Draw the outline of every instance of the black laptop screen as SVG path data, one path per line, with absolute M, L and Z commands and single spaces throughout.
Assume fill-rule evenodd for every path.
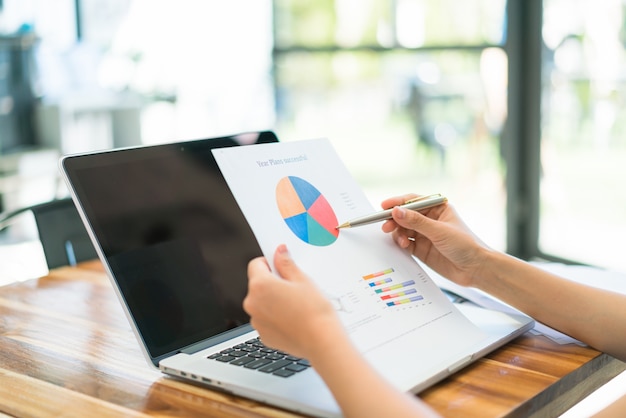
M 262 254 L 258 244 L 219 170 L 211 152 L 212 148 L 254 143 L 277 142 L 273 132 L 262 133 L 109 151 L 65 158 L 63 164 L 67 177 L 99 243 L 123 299 L 153 360 L 177 350 L 247 323 L 249 319 L 241 307 L 247 288 L 246 268 L 249 260 Z

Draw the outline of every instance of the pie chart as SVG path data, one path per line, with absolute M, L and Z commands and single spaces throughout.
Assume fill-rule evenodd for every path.
M 335 242 L 339 234 L 337 219 L 336 215 L 326 199 L 314 186 L 301 178 L 294 176 L 289 176 L 281 179 L 278 183 L 276 189 L 276 199 L 279 211 L 286 224 L 297 237 L 306 243 L 317 246 L 327 246 Z

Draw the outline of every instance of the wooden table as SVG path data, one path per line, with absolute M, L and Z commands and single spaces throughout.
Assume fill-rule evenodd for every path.
M 0 287 L 0 413 L 21 417 L 28 416 L 105 417 L 109 416 L 244 417 L 293 417 L 297 415 L 248 400 L 193 385 L 161 374 L 147 365 L 100 263 L 95 261 L 72 267 L 60 268 L 41 278 Z M 528 333 L 419 395 L 444 416 L 457 417 L 533 416 L 556 416 L 626 368 L 625 364 L 595 350 L 575 345 L 559 345 L 543 337 Z

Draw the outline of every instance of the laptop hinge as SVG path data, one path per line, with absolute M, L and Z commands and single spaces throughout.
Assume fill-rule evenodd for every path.
M 188 354 L 192 354 L 205 349 L 221 343 L 254 330 L 251 325 L 247 324 L 236 328 L 223 333 L 216 336 L 191 345 L 190 345 L 178 351 L 181 353 Z

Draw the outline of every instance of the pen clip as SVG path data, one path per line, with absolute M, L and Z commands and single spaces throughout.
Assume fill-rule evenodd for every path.
M 441 197 L 441 194 L 439 193 L 435 194 L 433 194 L 425 196 L 415 197 L 417 198 L 410 199 L 404 202 L 404 204 L 408 204 L 423 200 L 424 200 L 437 197 Z

